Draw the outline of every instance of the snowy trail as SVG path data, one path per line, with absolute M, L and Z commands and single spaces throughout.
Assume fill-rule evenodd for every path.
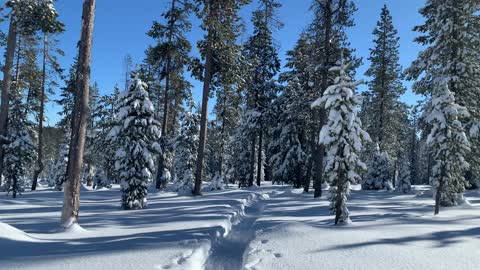
M 259 218 L 264 210 L 266 203 L 262 200 L 258 200 L 245 209 L 245 216 L 241 219 L 239 223 L 233 226 L 228 236 L 218 241 L 212 248 L 205 264 L 205 270 L 241 270 L 243 266 L 243 256 L 250 242 L 255 236 L 255 230 L 253 229 L 255 221 Z

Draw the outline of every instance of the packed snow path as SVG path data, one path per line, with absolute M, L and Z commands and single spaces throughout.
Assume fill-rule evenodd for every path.
M 253 228 L 254 223 L 261 215 L 265 206 L 265 201 L 254 201 L 251 205 L 247 205 L 245 212 L 245 216 L 238 223 L 233 226 L 231 231 L 225 238 L 221 239 L 216 243 L 213 246 L 205 265 L 205 270 L 241 270 L 243 266 L 243 255 L 249 243 L 254 237 L 255 232 Z M 265 200 L 267 197 L 263 196 Z

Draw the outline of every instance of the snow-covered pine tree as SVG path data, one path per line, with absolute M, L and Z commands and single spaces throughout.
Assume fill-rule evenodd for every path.
M 347 198 L 350 192 L 350 183 L 354 183 L 359 180 L 359 176 L 356 172 L 358 168 L 366 169 L 365 165 L 359 158 L 359 154 L 362 148 L 363 141 L 371 141 L 368 133 L 362 129 L 361 122 L 358 116 L 358 108 L 361 104 L 361 100 L 355 93 L 355 88 L 363 82 L 354 80 L 346 74 L 349 68 L 349 64 L 345 64 L 342 56 L 338 66 L 331 68 L 329 72 L 340 72 L 339 76 L 335 79 L 334 84 L 327 88 L 324 95 L 311 104 L 312 107 L 321 106 L 325 108 L 328 114 L 327 123 L 321 128 L 319 139 L 319 143 L 325 145 L 326 153 L 325 174 L 326 172 L 328 182 L 331 183 L 330 191 L 331 197 L 331 210 L 335 215 L 335 224 L 344 224 L 350 221 L 350 214 L 347 208 Z
M 58 155 L 56 159 L 54 164 L 51 169 L 51 172 L 49 172 L 49 186 L 54 188 L 56 190 L 61 191 L 63 187 L 63 184 L 66 180 L 66 172 L 68 161 L 69 150 L 71 134 L 67 131 L 64 136 L 64 140 L 59 146 Z
M 407 158 L 403 158 L 400 162 L 398 179 L 397 183 L 396 190 L 405 193 L 407 193 L 411 191 L 411 179 L 410 172 L 411 168 L 410 163 Z
M 434 191 L 435 205 L 435 209 L 434 213 L 438 215 L 440 206 L 451 206 L 460 204 L 465 201 L 463 194 L 465 189 L 466 182 L 464 177 L 464 173 L 469 167 L 466 157 L 470 149 L 470 144 L 467 138 L 463 125 L 459 120 L 469 116 L 466 108 L 457 104 L 454 93 L 449 90 L 448 85 L 448 81 L 438 81 L 432 97 L 426 107 L 424 119 L 432 126 L 427 142 L 435 164 L 432 169 L 431 181 Z
M 187 195 L 192 194 L 194 183 L 194 174 L 199 143 L 199 138 L 198 136 L 199 132 L 200 116 L 196 111 L 196 107 L 192 100 L 190 103 L 190 109 L 183 114 L 181 128 L 175 142 L 175 152 L 174 169 L 175 173 L 174 180 L 174 190 L 182 194 Z
M 226 161 L 228 169 L 228 172 L 226 176 L 228 182 L 233 183 L 237 182 L 239 187 L 248 187 L 253 185 L 250 180 L 250 173 L 252 173 L 250 169 L 251 153 L 251 148 L 244 143 L 248 142 L 252 135 L 257 124 L 256 122 L 258 118 L 258 111 L 250 110 L 245 112 L 241 119 L 239 126 L 236 129 L 227 147 L 227 151 L 228 153 Z
M 454 93 L 457 104 L 466 108 L 470 115 L 467 119 L 461 121 L 465 124 L 465 130 L 470 131 L 475 124 L 480 122 L 480 103 L 478 97 L 480 93 L 480 66 L 478 62 L 480 55 L 480 18 L 478 1 L 464 0 L 428 0 L 420 11 L 421 15 L 425 18 L 424 24 L 413 29 L 421 34 L 414 40 L 425 48 L 419 53 L 418 57 L 406 71 L 408 79 L 414 81 L 413 88 L 416 93 L 433 96 L 437 86 L 435 80 L 439 78 L 447 78 L 449 90 Z M 469 181 L 473 183 L 480 178 L 480 141 L 474 132 L 467 132 L 467 136 L 472 135 L 470 139 L 471 145 L 471 152 L 465 157 L 470 166 L 466 173 Z
M 211 190 L 221 190 L 225 189 L 226 186 L 228 186 L 228 183 L 226 183 L 222 175 L 216 174 L 212 179 L 210 183 L 209 188 Z
M 312 176 L 314 173 L 314 162 L 312 152 L 317 146 L 315 139 L 318 137 L 318 122 L 313 115 L 317 110 L 313 110 L 305 104 L 311 104 L 319 94 L 315 88 L 314 78 L 316 74 L 315 66 L 311 64 L 312 56 L 314 50 L 313 45 L 313 37 L 303 31 L 293 50 L 287 52 L 287 62 L 286 66 L 289 70 L 280 74 L 279 82 L 287 82 L 297 78 L 300 84 L 302 90 L 298 96 L 298 100 L 292 101 L 296 104 L 301 106 L 296 106 L 295 114 L 296 122 L 299 122 L 301 131 L 305 137 L 305 141 L 301 143 L 303 150 L 306 154 L 305 167 L 302 184 L 304 187 L 304 192 L 308 193 Z M 276 109 L 281 101 L 281 96 L 275 100 L 269 111 L 270 117 L 275 122 L 277 117 L 283 114 Z M 272 156 L 278 151 L 275 146 L 275 135 L 270 135 L 271 139 L 267 157 Z M 274 170 L 273 166 L 270 166 L 266 173 Z M 270 133 L 276 132 L 273 128 Z
M 277 119 L 278 123 L 272 132 L 274 137 L 269 146 L 269 151 L 272 153 L 271 162 L 273 173 L 272 171 L 274 181 L 278 181 L 286 183 L 293 183 L 295 188 L 299 188 L 303 183 L 304 171 L 303 169 L 307 160 L 304 126 L 309 113 L 304 109 L 307 104 L 302 93 L 302 89 L 299 81 L 297 77 L 293 77 L 280 95 L 274 103 L 278 114 Z
M 11 192 L 13 198 L 16 198 L 17 193 L 23 192 L 27 184 L 27 180 L 28 168 L 31 168 L 36 157 L 36 148 L 32 141 L 31 133 L 26 122 L 20 105 L 21 101 L 17 98 L 11 106 L 11 117 L 9 122 L 8 135 L 3 137 L 4 159 L 4 169 L 3 173 L 7 183 L 6 186 L 7 194 Z
M 106 188 L 110 188 L 112 187 L 112 183 L 110 179 L 107 176 L 102 168 L 99 168 L 95 170 L 95 173 L 93 177 L 93 188 L 96 189 Z
M 147 91 L 147 85 L 140 80 L 137 76 L 134 76 L 131 84 L 129 90 L 120 96 L 120 105 L 116 124 L 109 133 L 109 137 L 115 137 L 119 147 L 116 153 L 117 160 L 115 166 L 122 185 L 122 207 L 125 209 L 140 209 L 147 206 L 147 189 L 153 178 L 152 174 L 155 168 L 154 163 L 154 156 L 162 151 L 158 142 L 161 135 L 161 125 L 154 117 L 155 114 L 153 105 L 149 99 L 149 94 Z
M 363 190 L 392 190 L 393 188 L 391 179 L 392 179 L 390 171 L 391 164 L 389 156 L 387 152 L 381 152 L 378 144 L 376 144 L 373 155 L 368 167 L 368 172 L 365 178 L 362 182 L 361 186 Z

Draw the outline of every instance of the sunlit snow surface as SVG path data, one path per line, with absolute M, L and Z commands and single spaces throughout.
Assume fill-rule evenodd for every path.
M 63 192 L 47 190 L 25 193 L 15 200 L 0 194 L 0 269 L 86 269 L 90 270 L 103 269 L 121 270 L 126 269 L 301 269 L 400 269 L 477 269 L 480 262 L 480 192 L 468 191 L 466 195 L 471 205 L 441 209 L 440 216 L 434 217 L 430 192 L 423 186 L 416 186 L 411 194 L 354 190 L 349 201 L 352 225 L 334 227 L 326 198 L 313 200 L 312 196 L 286 186 L 267 186 L 248 190 L 230 189 L 206 193 L 200 197 L 179 196 L 169 192 L 153 192 L 149 194 L 149 209 L 133 211 L 120 210 L 120 193 L 117 187 L 111 190 L 90 191 L 84 188 L 81 193 L 80 227 L 65 231 L 60 229 L 59 218 Z

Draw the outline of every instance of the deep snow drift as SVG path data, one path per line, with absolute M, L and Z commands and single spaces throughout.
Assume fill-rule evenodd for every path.
M 354 190 L 349 201 L 353 224 L 339 227 L 333 226 L 333 217 L 329 213 L 326 197 L 313 201 L 312 196 L 286 186 L 267 186 L 248 190 L 231 189 L 207 193 L 203 196 L 195 198 L 167 192 L 149 194 L 149 209 L 133 211 L 120 210 L 118 189 L 95 191 L 82 190 L 80 220 L 82 228 L 71 231 L 59 231 L 59 218 L 63 192 L 45 190 L 21 195 L 15 200 L 0 194 L 0 269 L 115 269 L 230 269 L 328 269 L 477 269 L 480 262 L 480 192 L 470 190 L 466 195 L 472 204 L 453 208 L 443 208 L 439 216 L 433 217 L 433 201 L 427 186 L 416 186 L 411 194 Z

